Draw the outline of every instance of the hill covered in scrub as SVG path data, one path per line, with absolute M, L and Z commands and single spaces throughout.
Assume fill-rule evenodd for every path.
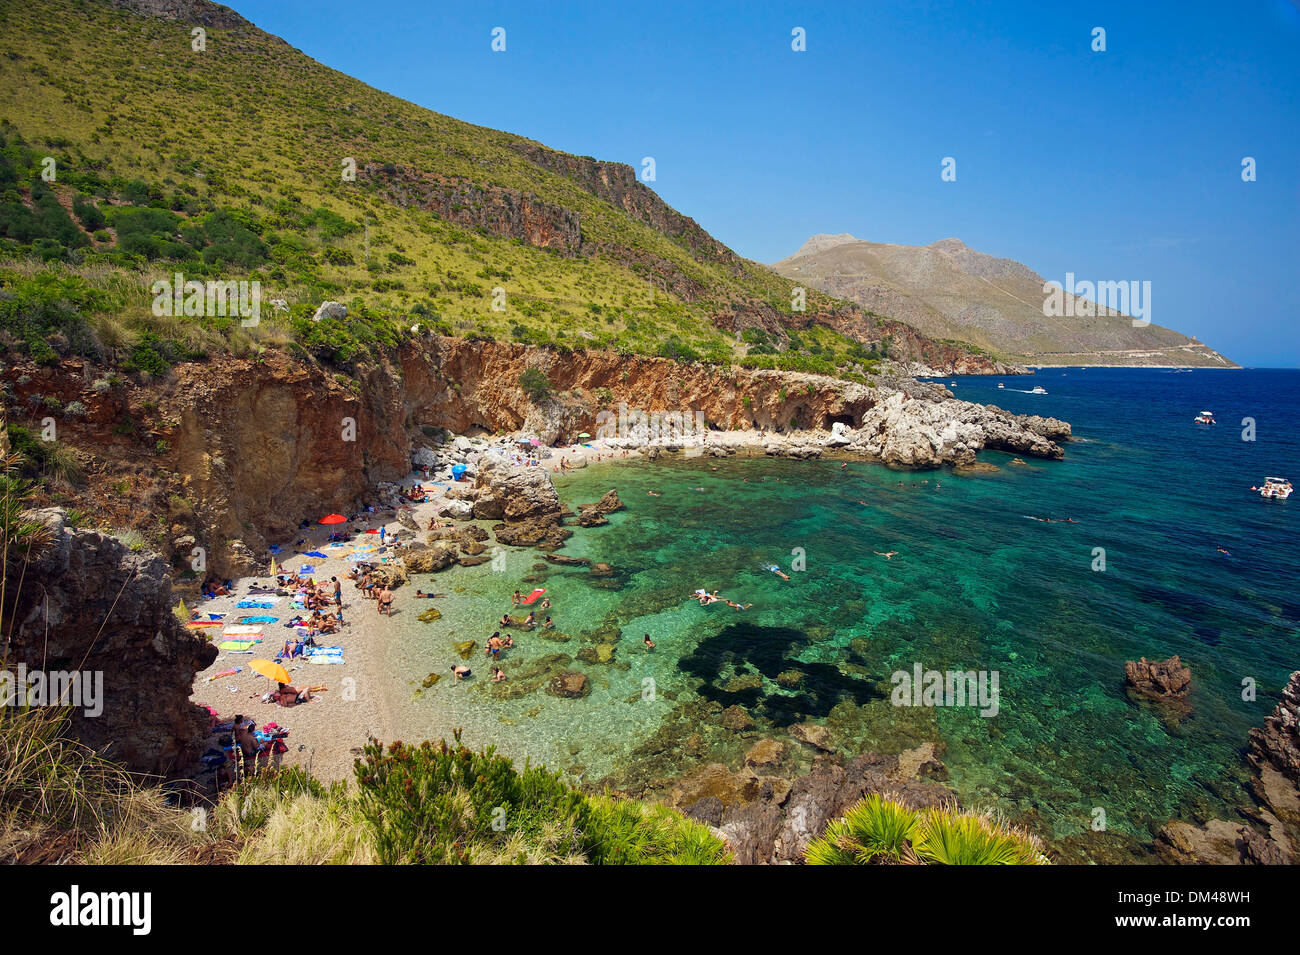
M 795 254 L 772 265 L 779 274 L 910 324 L 930 338 L 966 341 L 1014 361 L 1035 365 L 1108 365 L 1237 367 L 1230 361 L 1194 339 L 1154 323 L 1135 328 L 1130 316 L 1138 313 L 1132 304 L 1126 313 L 1109 308 L 1096 295 L 1088 302 L 1067 294 L 1062 297 L 1063 314 L 1044 314 L 1044 278 L 1021 263 L 974 250 L 953 237 L 921 247 L 864 241 L 848 234 L 812 236 Z M 1149 293 L 1140 304 L 1150 307 Z
M 627 165 L 560 153 L 531 140 L 462 122 L 377 91 L 308 57 L 224 7 L 198 0 L 37 0 L 4 5 L 0 55 L 0 285 L 10 293 L 0 321 L 6 344 L 47 359 L 104 352 L 149 371 L 216 352 L 292 346 L 347 369 L 375 345 L 396 345 L 415 323 L 445 334 L 568 349 L 585 348 L 866 379 L 884 357 L 939 367 L 992 365 L 965 347 L 933 343 L 914 330 L 810 289 L 740 257 L 663 201 Z M 249 329 L 229 316 L 160 316 L 152 313 L 151 283 L 177 272 L 187 280 L 260 281 L 263 302 L 260 325 Z M 325 299 L 344 303 L 349 314 L 313 323 L 314 310 Z

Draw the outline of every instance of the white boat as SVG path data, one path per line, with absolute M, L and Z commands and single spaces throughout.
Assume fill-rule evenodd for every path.
M 1264 485 L 1260 489 L 1261 496 L 1267 499 L 1286 500 L 1291 495 L 1293 488 L 1291 482 L 1284 478 L 1276 477 L 1266 477 Z
M 997 386 L 998 389 L 1002 389 L 1005 387 L 1003 383 L 999 382 Z
M 1196 423 L 1204 425 L 1213 425 L 1217 424 L 1211 411 L 1201 411 L 1194 421 Z
M 1045 395 L 1049 393 L 1041 385 L 1037 385 L 1027 393 L 1034 394 L 1040 394 Z

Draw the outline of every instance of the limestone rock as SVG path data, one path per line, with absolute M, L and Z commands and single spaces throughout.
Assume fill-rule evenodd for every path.
M 334 301 L 325 301 L 318 308 L 313 315 L 312 321 L 318 322 L 325 318 L 338 319 L 342 319 L 346 317 L 348 313 L 347 307 L 341 303 Z
M 585 696 L 590 692 L 589 681 L 586 675 L 578 671 L 567 671 L 553 678 L 548 687 L 548 692 L 552 695 L 564 698 L 580 698 Z
M 1144 657 L 1137 661 L 1127 661 L 1125 665 L 1126 685 L 1140 695 L 1153 699 L 1178 698 L 1185 697 L 1190 688 L 1191 678 L 1191 670 L 1181 663 L 1180 658 L 1176 655 L 1164 661 L 1147 661 Z

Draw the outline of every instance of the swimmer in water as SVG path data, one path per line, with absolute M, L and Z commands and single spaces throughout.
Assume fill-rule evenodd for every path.
M 1224 555 L 1231 556 L 1229 551 L 1221 547 L 1215 548 L 1219 553 Z
M 880 556 L 892 560 L 892 557 L 897 555 L 897 552 L 893 551 L 888 552 L 873 552 Z
M 644 645 L 648 651 L 655 649 L 655 643 L 651 639 L 648 633 L 643 634 L 643 641 Z
M 661 492 L 651 491 L 646 492 L 651 496 L 661 496 Z
M 770 565 L 768 569 L 775 574 L 785 580 L 789 581 L 790 577 L 781 571 L 778 565 Z

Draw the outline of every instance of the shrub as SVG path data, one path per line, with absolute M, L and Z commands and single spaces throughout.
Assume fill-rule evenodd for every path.
M 851 808 L 842 818 L 831 823 L 822 836 L 809 844 L 804 857 L 809 864 L 830 865 L 856 865 L 905 862 L 953 865 L 971 865 L 1048 864 L 1037 838 L 1009 826 L 989 813 L 974 813 L 950 807 L 939 807 L 917 812 L 873 793 Z
M 553 386 L 545 374 L 539 368 L 528 368 L 520 375 L 519 382 L 520 386 L 533 403 L 539 403 L 550 397 L 554 392 Z

